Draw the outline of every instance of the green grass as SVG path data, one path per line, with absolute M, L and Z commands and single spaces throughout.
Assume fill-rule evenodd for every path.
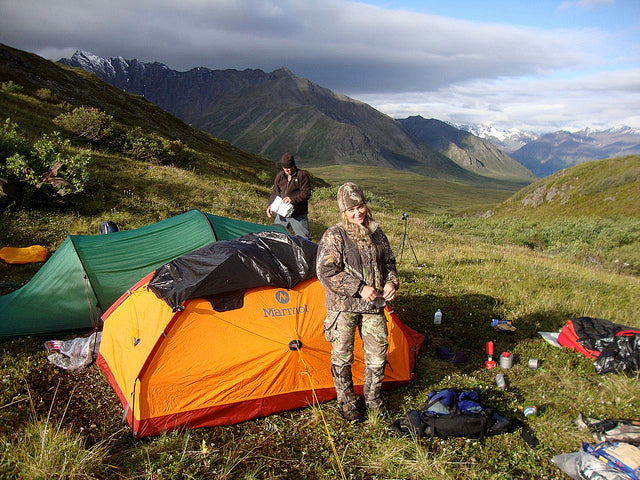
M 531 220 L 524 218 L 500 218 L 458 217 L 447 215 L 430 216 L 427 222 L 441 229 L 457 233 L 472 242 L 479 238 L 488 243 L 495 244 L 512 244 L 525 247 L 552 255 L 557 255 L 583 264 L 629 274 L 640 274 L 640 222 L 635 218 L 618 215 L 609 217 L 581 216 L 566 218 L 553 218 L 547 221 Z
M 332 402 L 321 406 L 347 478 L 531 478 L 561 478 L 559 471 L 549 460 L 555 454 L 577 450 L 582 442 L 591 438 L 572 424 L 579 411 L 597 418 L 633 418 L 640 409 L 640 382 L 637 375 L 597 375 L 590 361 L 578 354 L 548 345 L 537 331 L 558 331 L 571 316 L 590 315 L 638 327 L 640 278 L 524 247 L 481 238 L 492 229 L 489 223 L 462 234 L 440 218 L 412 213 L 406 225 L 420 266 L 406 250 L 399 265 L 402 285 L 393 307 L 406 323 L 429 337 L 418 359 L 418 379 L 411 385 L 384 394 L 392 419 L 424 404 L 429 390 L 446 387 L 480 388 L 485 402 L 512 418 L 521 418 L 524 403 L 537 402 L 541 415 L 525 422 L 542 444 L 532 449 L 523 442 L 519 431 L 489 438 L 483 443 L 461 439 L 414 440 L 389 434 L 386 421 L 370 421 L 360 425 L 345 425 Z M 108 459 L 102 478 L 251 478 L 341 478 L 318 409 L 307 408 L 231 426 L 177 432 L 133 442 L 119 424 L 121 409 L 117 399 L 95 365 L 78 372 L 60 372 L 45 361 L 41 340 L 27 338 L 4 343 L 0 372 L 4 387 L 0 399 L 0 433 L 13 458 L 29 424 L 28 391 L 39 416 L 47 415 L 56 382 L 60 380 L 59 400 L 53 404 L 52 418 L 67 430 L 82 435 L 84 451 L 109 438 Z M 517 355 L 514 367 L 505 373 L 509 387 L 503 391 L 495 387 L 495 371 L 484 370 L 484 343 L 493 339 L 497 352 L 510 351 Z M 396 252 L 405 226 L 396 212 L 377 198 L 371 203 Z M 320 194 L 310 207 L 318 232 L 338 219 L 334 200 Z M 435 349 L 443 344 L 468 353 L 468 363 L 454 366 L 437 358 Z M 514 335 L 498 335 L 489 328 L 491 318 L 510 319 L 518 330 Z M 541 358 L 543 369 L 532 371 L 525 366 L 529 358 Z M 433 312 L 440 307 L 444 314 L 442 326 L 433 326 Z M 130 207 L 142 207 L 142 198 L 132 197 Z M 4 270 L 2 279 L 11 278 L 11 271 Z M 452 217 L 449 222 L 465 220 Z
M 393 199 L 394 204 L 400 209 L 411 212 L 422 213 L 453 213 L 463 209 L 472 208 L 479 211 L 487 211 L 498 203 L 503 202 L 526 184 L 521 183 L 486 179 L 487 185 L 481 188 L 470 184 L 458 183 L 432 178 L 414 173 L 379 167 L 368 167 L 352 165 L 342 165 L 308 169 L 315 175 L 334 185 L 339 185 L 347 181 L 354 181 L 366 189 L 378 195 Z

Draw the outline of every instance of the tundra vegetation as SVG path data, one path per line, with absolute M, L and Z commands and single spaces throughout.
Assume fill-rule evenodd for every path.
M 389 237 L 398 257 L 401 288 L 391 305 L 405 323 L 427 336 L 417 361 L 417 379 L 409 385 L 383 394 L 390 417 L 352 425 L 343 422 L 333 402 L 229 426 L 174 432 L 136 441 L 121 423 L 122 409 L 116 396 L 95 364 L 77 371 L 62 371 L 47 362 L 42 338 L 28 337 L 2 341 L 0 351 L 0 478 L 124 478 L 175 479 L 191 478 L 430 479 L 545 479 L 565 477 L 549 459 L 556 454 L 576 451 L 591 436 L 573 423 L 579 412 L 595 418 L 634 418 L 640 410 L 640 378 L 638 373 L 597 375 L 590 360 L 576 353 L 550 345 L 537 333 L 559 331 L 569 318 L 588 315 L 639 328 L 640 286 L 640 216 L 637 202 L 614 216 L 586 207 L 548 219 L 529 216 L 518 208 L 496 207 L 493 215 L 475 215 L 490 210 L 458 195 L 449 212 L 440 207 L 430 210 L 420 191 L 412 190 L 418 208 L 413 209 L 406 196 L 383 191 L 378 173 L 363 182 L 376 218 Z M 224 142 L 191 130 L 142 101 L 143 110 L 134 119 L 114 103 L 108 112 L 91 105 L 70 105 L 51 85 L 21 85 L 11 82 L 0 87 L 0 109 L 4 114 L 1 144 L 3 175 L 15 189 L 0 199 L 0 245 L 21 247 L 39 243 L 54 252 L 68 234 L 98 234 L 100 222 L 111 219 L 122 229 L 136 228 L 193 208 L 255 222 L 266 222 L 264 208 L 276 167 L 263 159 L 239 151 Z M 521 429 L 479 441 L 459 438 L 418 440 L 389 433 L 389 421 L 424 405 L 429 390 L 448 387 L 480 389 L 483 402 L 510 418 L 521 419 L 540 444 L 530 448 L 521 437 Z M 83 168 L 63 180 L 78 186 L 66 194 L 37 188 L 30 179 L 41 179 L 49 165 L 37 171 L 28 162 L 40 164 L 39 141 L 60 161 L 80 157 Z M 325 228 L 338 221 L 335 194 L 341 178 L 335 177 L 330 185 L 315 177 L 310 210 L 312 237 L 318 241 Z M 497 354 L 506 350 L 516 355 L 513 369 L 504 372 L 508 385 L 503 391 L 495 385 L 496 370 L 484 370 L 485 342 L 493 339 Z M 1 265 L 2 294 L 32 278 L 40 265 Z M 617 188 L 630 188 L 628 196 L 638 195 L 637 170 L 640 158 L 631 156 Z M 468 355 L 467 363 L 453 364 L 437 358 L 436 348 L 445 344 Z M 518 330 L 512 334 L 495 333 L 489 325 L 492 318 L 509 319 Z M 541 414 L 524 419 L 523 405 L 535 402 Z M 21 154 L 27 166 L 16 170 L 9 159 Z M 542 359 L 542 369 L 527 369 L 528 358 Z M 443 313 L 442 325 L 433 325 L 433 314 L 438 307 Z M 432 186 L 445 194 L 449 185 Z M 122 94 L 125 103 L 138 101 Z

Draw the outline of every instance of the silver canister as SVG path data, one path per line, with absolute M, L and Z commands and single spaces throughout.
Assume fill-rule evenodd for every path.
M 528 362 L 528 367 L 533 370 L 535 370 L 539 368 L 541 363 L 539 359 L 534 358 L 530 358 Z
M 500 367 L 504 369 L 508 369 L 512 368 L 513 364 L 513 355 L 509 352 L 503 352 L 500 357 L 499 362 Z

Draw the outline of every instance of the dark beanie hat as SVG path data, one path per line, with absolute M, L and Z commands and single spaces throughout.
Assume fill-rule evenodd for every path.
M 292 154 L 288 152 L 287 152 L 282 155 L 280 162 L 282 168 L 291 168 L 296 166 L 294 158 Z

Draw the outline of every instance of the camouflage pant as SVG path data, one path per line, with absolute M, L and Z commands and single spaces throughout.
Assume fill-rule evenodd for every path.
M 327 312 L 324 327 L 325 338 L 332 343 L 331 361 L 332 365 L 332 372 L 339 402 L 344 403 L 355 401 L 351 371 L 353 360 L 355 333 L 358 328 L 363 341 L 365 368 L 363 386 L 363 395 L 369 408 L 379 408 L 382 403 L 380 396 L 388 349 L 388 332 L 386 319 L 383 313 L 370 314 L 347 312 Z

